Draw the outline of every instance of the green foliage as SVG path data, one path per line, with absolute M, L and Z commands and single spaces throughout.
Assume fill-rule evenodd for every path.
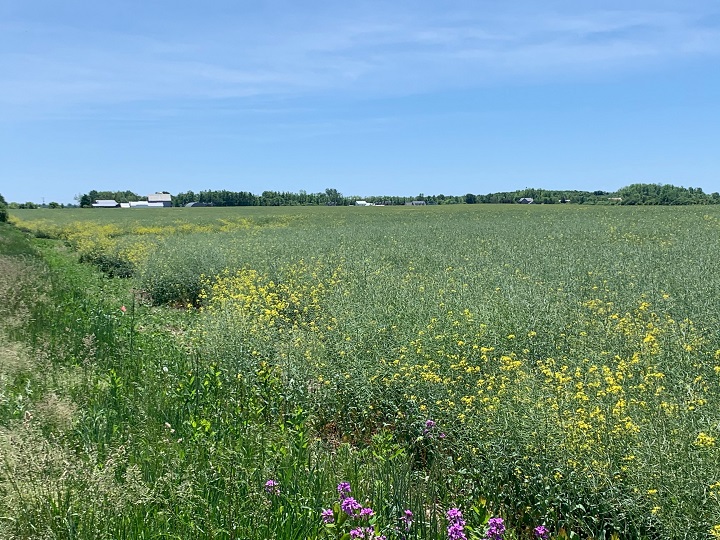
M 0 193 L 0 223 L 8 221 L 8 217 L 7 204 L 3 196 Z
M 27 237 L 21 231 L 9 224 L 0 222 L 0 256 L 35 255 L 35 251 L 29 243 Z
M 128 278 L 134 274 L 135 269 L 132 263 L 116 251 L 111 251 L 93 250 L 81 254 L 79 260 L 82 262 L 90 263 L 95 265 L 110 277 Z
M 229 266 L 222 244 L 209 245 L 201 235 L 189 235 L 184 237 L 177 236 L 169 238 L 159 245 L 141 269 L 138 277 L 140 286 L 154 304 L 198 305 L 201 291 L 203 276 L 216 276 Z
M 683 187 L 679 187 L 668 184 L 633 184 L 619 190 L 616 196 L 622 198 L 621 204 L 626 205 L 682 205 L 705 204 L 717 204 L 720 200 L 717 194 L 706 195 L 701 188 Z
M 76 198 L 80 207 L 85 208 L 90 208 L 94 202 L 92 198 L 91 198 L 89 194 L 83 194 L 76 197 Z
M 544 523 L 559 538 L 705 538 L 720 521 L 718 506 L 719 340 L 720 266 L 716 259 L 720 218 L 717 208 L 627 208 L 620 206 L 483 206 L 478 204 L 416 209 L 260 208 L 99 213 L 68 210 L 46 213 L 53 222 L 33 224 L 37 236 L 64 238 L 58 231 L 104 231 L 101 251 L 128 258 L 134 245 L 137 280 L 110 279 L 94 266 L 78 264 L 70 250 L 96 238 L 92 233 L 76 241 L 34 240 L 48 266 L 20 267 L 15 274 L 30 276 L 0 307 L 5 325 L 10 313 L 26 313 L 13 333 L 40 363 L 9 374 L 0 361 L 0 447 L 8 458 L 0 473 L 0 537 L 65 536 L 111 538 L 123 537 L 318 538 L 348 534 L 350 518 L 340 524 L 336 484 L 348 480 L 360 505 L 374 508 L 377 531 L 391 539 L 446 539 L 446 509 L 462 507 L 470 534 L 482 537 L 490 516 L 503 516 L 511 538 L 532 538 L 532 528 Z M 322 526 L 321 510 L 332 509 L 336 528 Z M 408 531 L 399 522 L 406 508 L 417 518 Z M 67 404 L 71 420 L 63 422 L 57 403 Z M 147 298 L 187 309 L 150 306 Z M 25 236 L 7 226 L 26 245 Z

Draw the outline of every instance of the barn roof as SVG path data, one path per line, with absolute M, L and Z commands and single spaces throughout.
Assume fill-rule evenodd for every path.
M 116 207 L 120 204 L 113 200 L 97 200 L 91 205 L 94 207 L 106 207 L 111 208 Z
M 148 195 L 147 199 L 149 203 L 162 202 L 172 202 L 172 196 L 168 193 L 156 193 Z

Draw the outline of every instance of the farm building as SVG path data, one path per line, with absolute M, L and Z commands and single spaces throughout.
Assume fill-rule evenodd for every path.
M 172 205 L 165 202 L 138 201 L 131 201 L 129 204 L 129 208 L 157 208 L 168 207 Z
M 120 206 L 121 205 L 114 200 L 96 200 L 95 203 L 92 203 L 92 207 L 95 208 L 116 208 Z
M 374 204 L 363 200 L 359 200 L 355 201 L 355 206 L 374 206 Z
M 201 202 L 192 202 L 185 204 L 185 207 L 196 207 L 194 208 L 201 207 L 208 207 L 212 206 L 212 204 Z
M 172 197 L 170 193 L 164 192 L 156 192 L 158 193 L 148 195 L 147 198 L 148 205 L 151 207 L 161 206 L 162 207 L 172 207 Z
M 524 197 L 518 200 L 518 202 L 521 204 L 532 204 L 534 203 L 534 199 L 530 197 Z
M 426 205 L 426 202 L 421 200 L 417 200 L 413 201 L 407 202 L 404 204 L 407 206 L 422 206 Z

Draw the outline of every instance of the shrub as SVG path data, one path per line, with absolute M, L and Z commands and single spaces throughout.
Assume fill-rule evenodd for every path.
M 139 286 L 150 298 L 153 304 L 190 304 L 197 305 L 202 287 L 202 276 L 214 276 L 227 267 L 225 253 L 216 245 L 208 245 L 204 238 L 172 237 L 164 242 L 147 260 L 139 273 Z

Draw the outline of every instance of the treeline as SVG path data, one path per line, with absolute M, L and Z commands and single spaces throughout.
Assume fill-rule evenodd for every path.
M 483 195 L 466 195 L 466 203 L 471 204 L 475 203 L 506 204 L 518 203 L 523 199 L 532 199 L 534 204 L 607 204 L 618 203 L 612 199 L 618 198 L 616 194 L 604 191 L 554 190 L 549 190 L 534 188 L 526 188 L 526 189 L 507 192 L 503 192 L 491 193 Z
M 524 198 L 532 198 L 534 204 L 555 204 L 560 203 L 589 204 L 648 205 L 673 205 L 716 204 L 720 203 L 720 194 L 716 192 L 711 194 L 705 194 L 701 188 L 688 188 L 675 186 L 668 184 L 643 184 L 639 183 L 627 186 L 615 192 L 597 191 L 527 189 L 510 192 L 501 192 L 484 195 L 476 195 L 474 202 L 471 195 L 466 196 L 466 203 L 517 203 Z
M 622 198 L 621 204 L 628 205 L 683 205 L 706 204 L 716 204 L 720 203 L 720 195 L 717 191 L 710 194 L 705 194 L 701 188 L 690 188 L 679 187 L 668 184 L 633 184 L 619 190 L 617 196 Z
M 336 189 L 328 188 L 324 192 L 310 193 L 301 190 L 297 193 L 291 192 L 265 191 L 259 195 L 248 192 L 235 192 L 224 190 L 209 190 L 197 192 L 190 191 L 178 194 L 172 198 L 174 206 L 184 206 L 191 202 L 198 202 L 215 206 L 320 206 L 328 205 L 333 206 L 343 206 L 354 205 L 356 201 L 361 199 L 374 204 L 397 205 L 403 205 L 407 202 L 418 200 L 426 201 L 426 204 L 455 204 L 465 202 L 463 197 L 447 196 L 443 195 L 427 196 L 421 194 L 416 197 L 394 196 L 373 196 L 362 198 L 358 196 L 345 196 Z
M 78 206 L 73 204 L 65 204 L 54 202 L 39 204 L 32 202 L 19 203 L 15 202 L 7 203 L 7 208 L 12 209 L 35 209 L 46 208 L 53 209 L 70 208 L 74 208 Z
M 439 194 L 427 196 L 423 194 L 413 197 L 391 196 L 372 196 L 361 199 L 370 203 L 390 205 L 403 205 L 410 201 L 419 200 L 429 205 L 442 204 L 518 204 L 523 199 L 532 199 L 534 204 L 609 204 L 632 205 L 669 205 L 714 204 L 720 203 L 720 193 L 705 194 L 701 188 L 687 188 L 664 184 L 632 184 L 615 192 L 570 190 L 550 190 L 531 188 L 513 191 L 484 194 L 468 194 L 457 196 Z M 216 206 L 279 206 L 302 205 L 351 205 L 362 198 L 355 196 L 344 196 L 335 189 L 328 189 L 321 193 L 264 191 L 260 196 L 249 192 L 235 192 L 224 190 L 215 191 L 211 190 L 196 192 L 190 191 L 173 196 L 173 205 L 183 206 L 191 202 L 199 202 Z
M 534 204 L 578 204 L 667 205 L 720 204 L 720 193 L 705 194 L 701 188 L 688 188 L 665 184 L 647 184 L 639 183 L 624 187 L 616 192 L 569 190 L 549 190 L 534 188 L 485 194 L 445 195 L 391 196 L 370 196 L 361 199 L 370 203 L 389 205 L 403 205 L 409 202 L 419 200 L 429 205 L 450 204 L 516 204 L 531 198 Z M 344 195 L 334 188 L 328 188 L 324 192 L 310 193 L 303 191 L 296 192 L 265 191 L 258 195 L 245 191 L 212 190 L 180 192 L 172 198 L 174 206 L 183 206 L 193 202 L 214 206 L 294 206 L 298 205 L 313 206 L 347 206 L 355 204 L 361 197 Z M 93 190 L 76 198 L 81 207 L 89 207 L 98 199 L 114 200 L 119 203 L 146 200 L 146 198 L 130 191 L 99 191 Z M 24 207 L 28 208 L 34 203 L 25 203 Z

